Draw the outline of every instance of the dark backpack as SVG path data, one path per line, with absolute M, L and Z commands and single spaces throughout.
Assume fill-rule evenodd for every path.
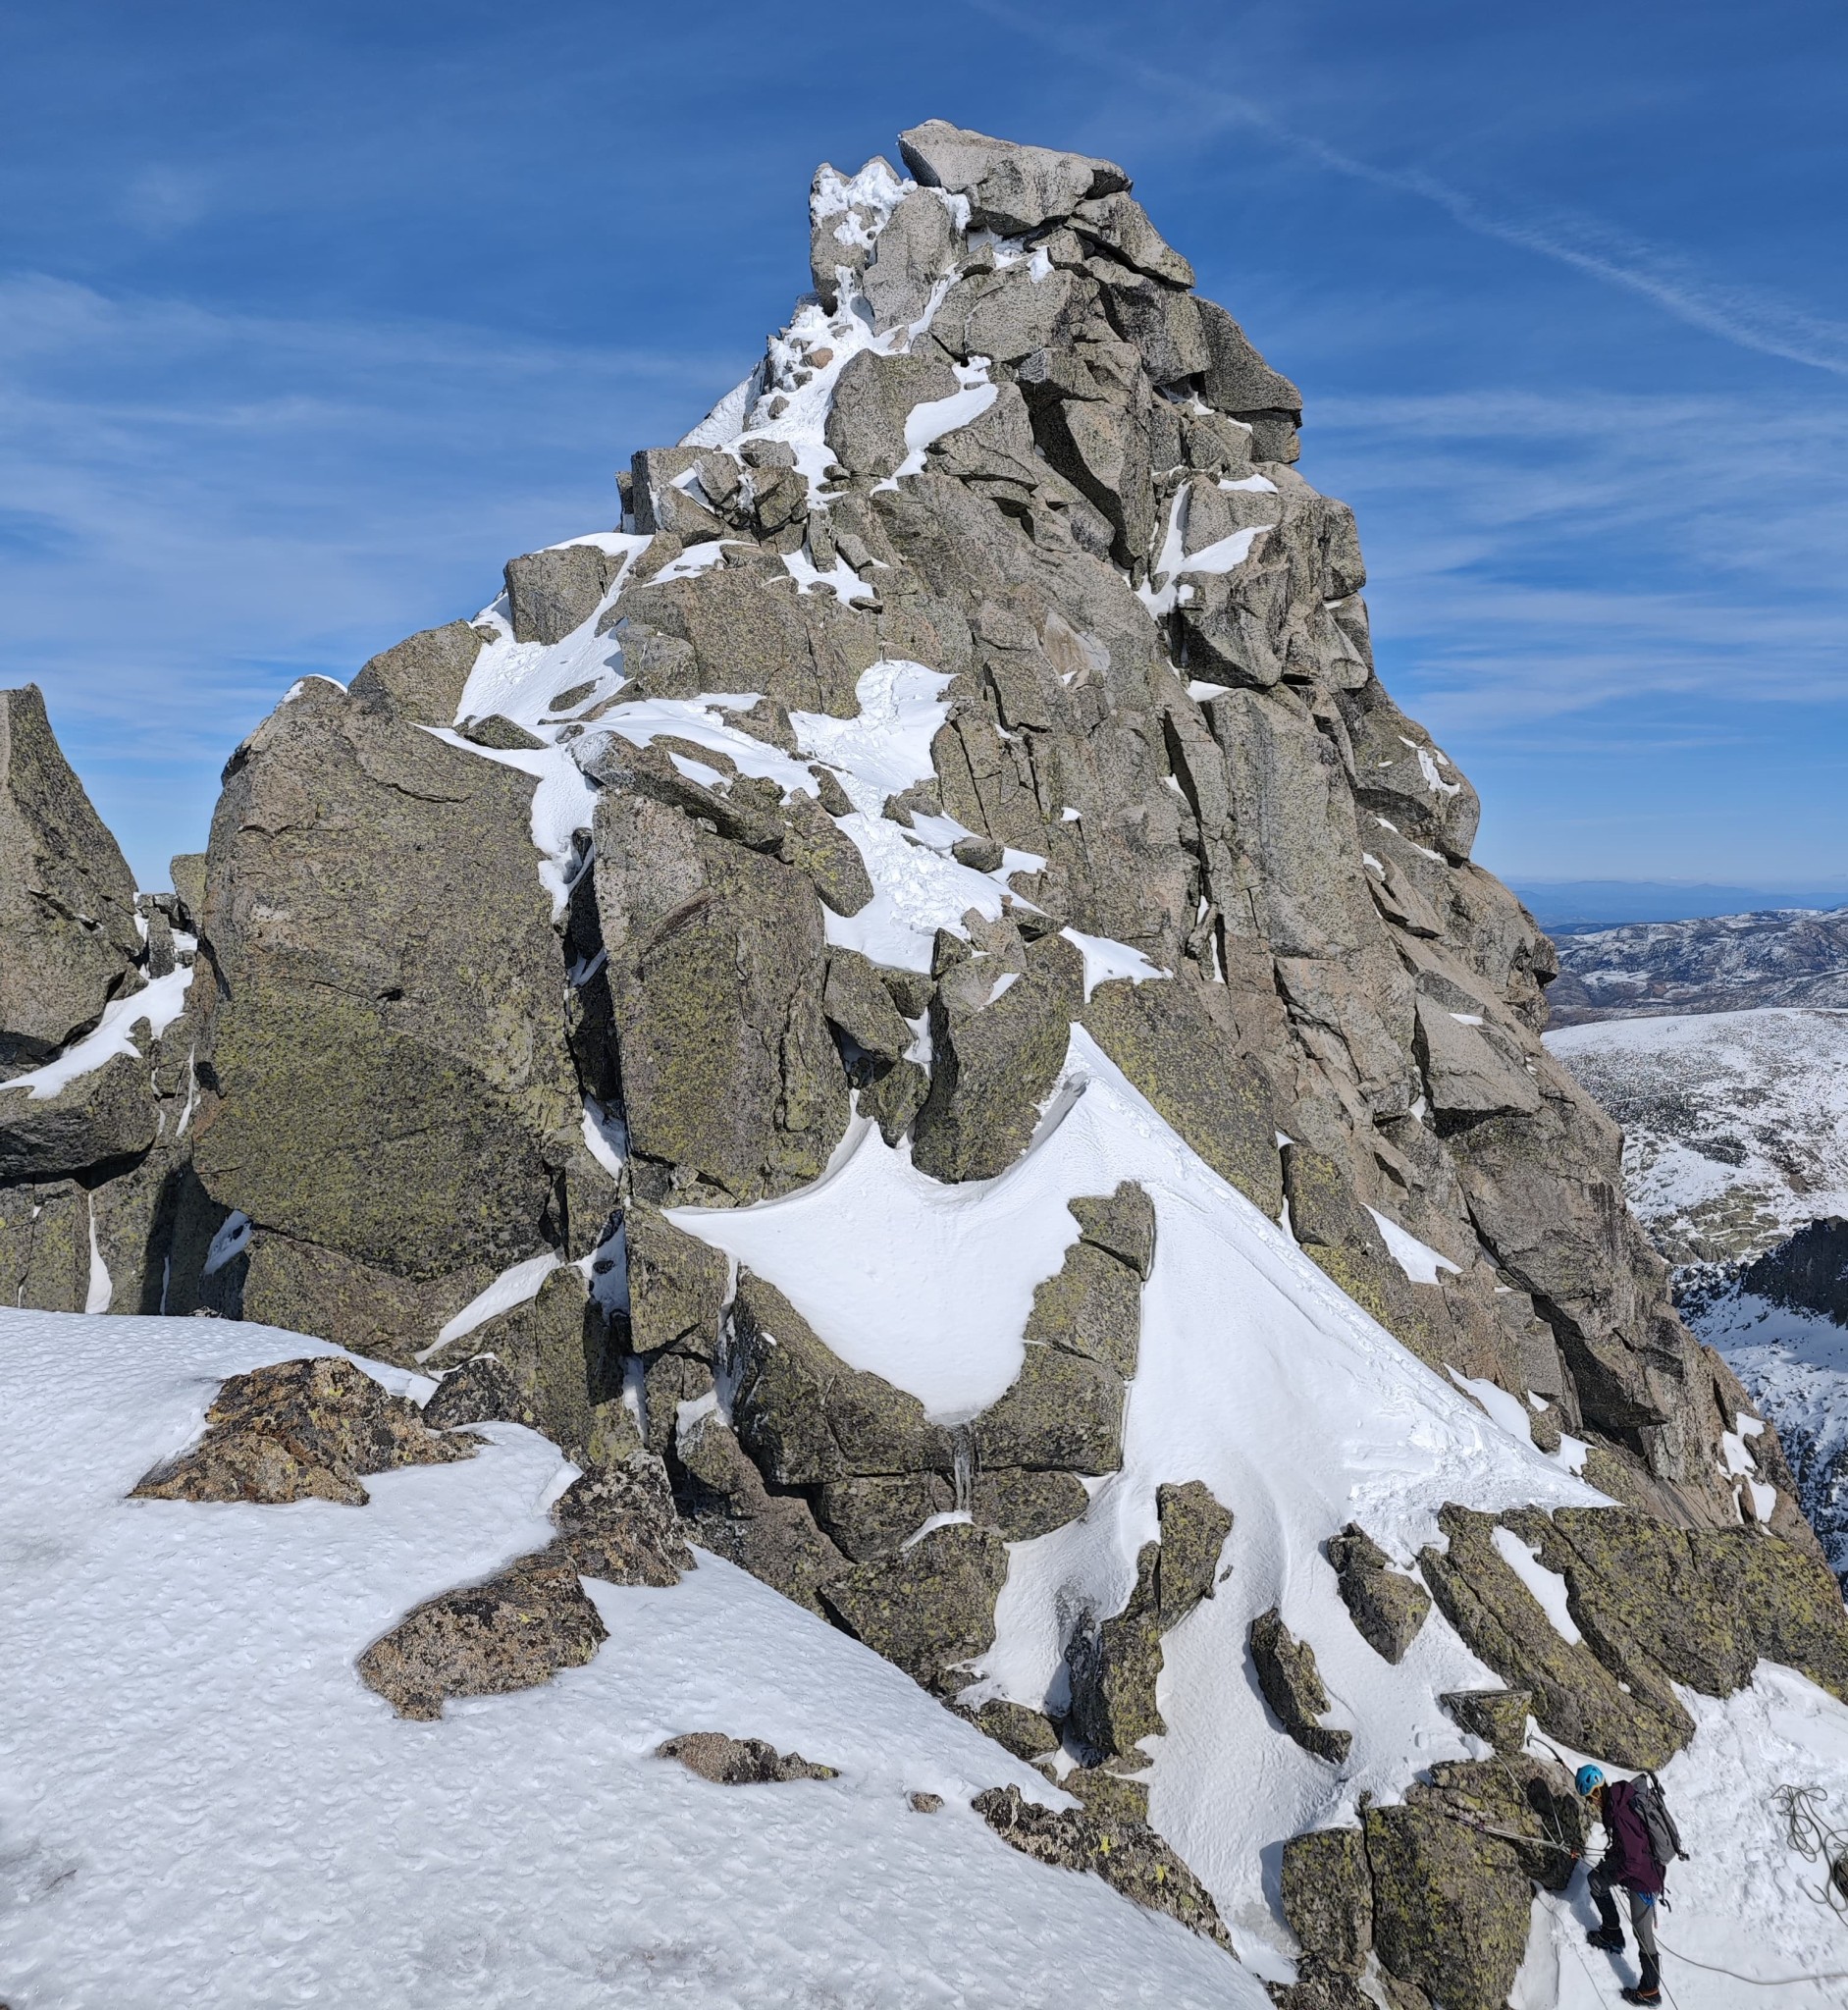
M 1676 1825 L 1668 1809 L 1659 1780 L 1653 1772 L 1645 1771 L 1631 1780 L 1631 1802 L 1644 1827 L 1652 1855 L 1658 1867 L 1664 1875 L 1672 1861 L 1687 1858 Z

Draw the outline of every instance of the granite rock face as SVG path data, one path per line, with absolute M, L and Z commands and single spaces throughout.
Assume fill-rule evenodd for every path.
M 204 1090 L 191 1127 L 193 1171 L 211 1201 L 253 1222 L 242 1314 L 381 1351 L 371 1288 L 398 1301 L 403 1352 L 424 1343 L 498 1271 L 570 1236 L 562 1204 L 566 1171 L 578 1153 L 579 1092 L 565 1034 L 564 975 L 547 894 L 535 871 L 530 834 L 532 779 L 517 769 L 445 745 L 417 726 L 378 715 L 323 680 L 310 680 L 234 757 L 213 827 L 202 928 L 209 980 L 198 1058 Z
M 36 685 L 0 692 L 0 1079 L 35 1066 L 97 1022 L 109 1000 L 135 987 L 143 948 L 136 928 L 134 877 L 57 744 Z

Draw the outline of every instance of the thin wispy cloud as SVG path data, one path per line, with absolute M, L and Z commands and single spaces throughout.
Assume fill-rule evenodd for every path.
M 681 433 L 741 365 L 734 355 L 524 339 L 503 331 L 384 317 L 369 321 L 215 310 L 192 301 L 119 295 L 29 273 L 0 280 L 0 587 L 7 608 L 7 682 L 41 681 L 66 744 L 140 870 L 157 877 L 166 853 L 197 841 L 224 757 L 300 673 L 350 675 L 365 658 L 415 627 L 472 612 L 497 591 L 501 563 L 515 553 L 616 520 L 615 467 L 636 445 Z
M 1160 66 L 1061 17 L 1056 24 L 1000 0 L 966 0 L 972 9 L 1069 57 L 1083 57 L 1096 68 L 1189 108 L 1215 128 L 1243 130 L 1332 173 L 1434 205 L 1468 232 L 1549 258 L 1642 298 L 1689 325 L 1743 347 L 1848 378 L 1848 326 L 1767 291 L 1703 274 L 1688 260 L 1599 218 L 1565 211 L 1525 208 L 1511 195 L 1467 190 L 1422 168 L 1400 168 L 1370 161 L 1280 118 L 1270 107 L 1247 95 L 1205 81 L 1181 65 Z

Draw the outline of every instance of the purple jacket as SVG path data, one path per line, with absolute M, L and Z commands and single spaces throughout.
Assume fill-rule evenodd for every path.
M 1610 1839 L 1601 1867 L 1613 1881 L 1643 1893 L 1660 1894 L 1663 1888 L 1663 1875 L 1652 1856 L 1646 1827 L 1634 1804 L 1633 1783 L 1619 1780 L 1607 1786 L 1604 1821 Z

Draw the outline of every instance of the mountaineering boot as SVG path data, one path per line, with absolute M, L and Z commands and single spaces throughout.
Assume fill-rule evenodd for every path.
M 1623 1988 L 1620 1993 L 1623 2001 L 1627 2003 L 1645 2005 L 1656 2005 L 1662 2003 L 1663 1997 L 1659 1986 L 1648 1984 L 1640 1984 L 1636 1986 Z
M 1593 1947 L 1611 1952 L 1621 1952 L 1625 1944 L 1623 1934 L 1618 1928 L 1601 1927 L 1587 1933 L 1587 1943 Z

